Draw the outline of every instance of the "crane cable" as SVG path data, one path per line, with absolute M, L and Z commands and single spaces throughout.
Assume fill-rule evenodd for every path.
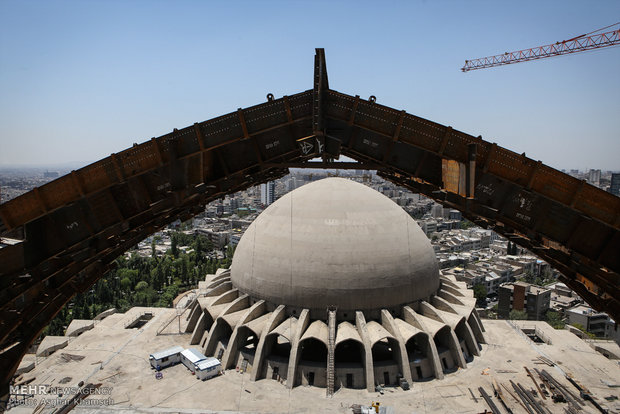
M 597 29 L 588 33 L 578 36 L 572 38 L 558 43 L 563 43 L 568 42 L 584 37 L 588 36 L 592 34 L 606 29 L 616 25 L 620 25 L 620 22 L 617 22 L 615 23 L 599 29 Z

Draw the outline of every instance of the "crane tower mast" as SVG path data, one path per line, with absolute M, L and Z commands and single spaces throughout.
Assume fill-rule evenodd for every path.
M 522 62 L 568 54 L 607 47 L 620 45 L 620 29 L 592 35 L 583 35 L 564 41 L 542 46 L 511 52 L 507 52 L 503 54 L 470 60 L 466 60 L 464 66 L 460 69 L 464 72 L 473 70 L 493 67 Z

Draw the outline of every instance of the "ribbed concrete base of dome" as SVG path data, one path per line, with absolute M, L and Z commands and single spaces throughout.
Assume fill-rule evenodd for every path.
M 441 276 L 438 293 L 411 306 L 404 306 L 398 309 L 383 309 L 377 318 L 356 310 L 354 320 L 348 314 L 345 320 L 339 319 L 336 311 L 330 323 L 328 308 L 322 318 L 313 318 L 308 309 L 297 310 L 253 300 L 247 295 L 234 288 L 230 280 L 230 271 L 221 269 L 214 275 L 208 275 L 190 314 L 187 332 L 192 332 L 191 344 L 199 345 L 205 355 L 218 357 L 226 369 L 237 369 L 248 371 L 252 380 L 269 379 L 280 381 L 290 388 L 299 385 L 327 386 L 331 380 L 334 388 L 365 388 L 372 392 L 377 384 L 394 385 L 401 377 L 410 382 L 432 378 L 442 379 L 445 375 L 462 368 L 466 368 L 467 362 L 479 354 L 481 344 L 485 343 L 482 324 L 475 310 L 475 299 L 464 283 L 447 276 Z M 331 365 L 329 355 L 335 356 Z

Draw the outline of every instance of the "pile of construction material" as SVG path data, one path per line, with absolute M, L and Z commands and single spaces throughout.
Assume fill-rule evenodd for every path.
M 601 413 L 609 412 L 603 408 L 587 389 L 580 384 L 569 374 L 565 375 L 566 379 L 577 389 L 578 394 L 564 385 L 546 370 L 530 369 L 524 367 L 525 371 L 532 381 L 536 388 L 528 388 L 517 381 L 509 380 L 510 387 L 503 383 L 498 384 L 496 380 L 492 379 L 494 395 L 504 410 L 500 410 L 490 394 L 481 386 L 477 389 L 493 414 L 513 413 L 511 406 L 514 399 L 520 407 L 530 414 L 551 414 L 548 404 L 566 404 L 565 413 L 576 413 L 584 409 L 589 403 Z M 478 400 L 470 389 L 473 399 Z M 512 399 L 507 398 L 508 394 Z

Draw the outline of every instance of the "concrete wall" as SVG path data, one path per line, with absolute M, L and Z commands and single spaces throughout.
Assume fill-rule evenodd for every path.
M 278 371 L 277 375 L 281 380 L 285 381 L 287 380 L 288 362 L 286 359 L 277 357 L 270 357 L 266 359 L 266 371 L 264 377 L 267 379 L 273 379 L 274 369 L 278 367 Z
M 254 352 L 248 352 L 244 350 L 243 350 L 239 352 L 239 353 L 236 364 L 235 366 L 240 368 L 242 367 L 242 363 L 244 359 L 248 361 L 245 371 L 246 372 L 251 372 L 253 368 L 255 355 Z
M 448 370 L 448 371 L 456 368 L 456 365 L 452 354 L 450 350 L 451 349 L 445 349 L 445 348 L 438 352 L 441 365 L 444 370 L 444 372 Z
M 412 375 L 414 381 L 422 380 L 426 378 L 434 377 L 434 372 L 432 364 L 428 357 L 423 359 L 412 361 L 410 361 L 410 367 Z M 417 366 L 421 371 L 422 375 L 421 378 L 418 374 Z
M 351 374 L 353 377 L 353 386 L 350 388 L 358 389 L 362 389 L 366 388 L 365 379 L 365 375 L 363 365 L 359 364 L 351 363 L 342 363 L 336 364 L 335 371 L 335 379 L 334 383 L 335 389 L 343 388 L 347 388 L 347 374 Z
M 375 362 L 373 368 L 374 372 L 375 384 L 393 385 L 397 385 L 397 379 L 400 375 L 400 370 L 398 364 L 394 361 L 381 361 Z M 384 377 L 384 372 L 387 372 L 389 377 L 389 384 L 385 384 Z
M 319 387 L 326 387 L 326 374 L 327 368 L 325 364 L 318 362 L 300 361 L 297 371 L 297 379 L 296 383 L 305 386 L 309 385 L 309 381 L 310 373 L 314 373 L 314 381 L 313 385 Z

